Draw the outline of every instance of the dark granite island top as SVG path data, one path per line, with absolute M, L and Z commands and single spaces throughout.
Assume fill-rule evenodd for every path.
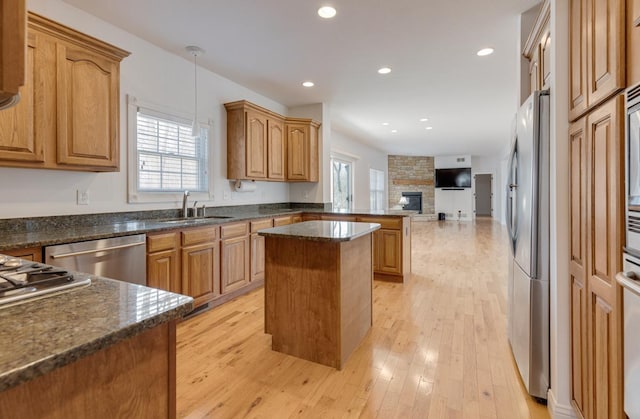
M 193 298 L 161 290 L 91 275 L 91 285 L 38 299 L 27 300 L 19 304 L 0 309 L 0 322 L 4 325 L 0 329 L 0 392 L 44 375 L 127 339 L 181 317 L 192 310 Z
M 336 242 L 349 241 L 370 233 L 380 228 L 380 224 L 374 223 L 335 221 L 307 221 L 278 227 L 261 230 L 257 234 L 268 237 L 283 237 L 302 240 L 323 241 Z

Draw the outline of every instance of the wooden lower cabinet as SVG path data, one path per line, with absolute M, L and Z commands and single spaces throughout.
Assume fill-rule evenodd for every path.
M 187 295 L 194 297 L 194 307 L 204 304 L 220 294 L 219 275 L 218 226 L 212 226 L 202 227 L 147 235 L 147 285 L 153 287 Z
M 220 294 L 219 277 L 219 270 L 220 264 L 218 248 L 219 244 L 217 232 L 218 227 L 206 227 L 193 230 L 182 231 L 182 252 L 181 256 L 182 274 L 182 283 L 183 293 L 194 298 L 194 305 L 199 306 L 211 300 Z
M 179 232 L 170 232 L 168 233 L 151 234 L 147 235 L 147 286 L 166 290 L 178 293 L 182 293 L 182 286 L 180 270 L 179 237 Z
M 571 151 L 571 258 L 570 262 L 571 300 L 572 402 L 577 411 L 585 418 L 624 418 L 622 399 L 622 293 L 614 277 L 622 268 L 622 250 L 624 238 L 624 192 L 623 187 L 624 171 L 624 111 L 622 95 L 618 95 L 573 124 L 570 129 Z
M 246 221 L 241 223 L 234 223 L 222 226 L 221 231 L 222 242 L 221 243 L 221 292 L 224 294 L 243 287 L 249 284 L 250 280 L 250 248 L 249 225 Z
M 375 271 L 392 274 L 402 274 L 402 261 L 401 252 L 402 248 L 401 243 L 401 231 L 385 229 L 380 229 L 374 233 L 374 244 L 375 252 L 374 267 Z
M 264 280 L 265 276 L 265 238 L 256 234 L 259 230 L 273 227 L 273 219 L 267 219 L 263 220 L 250 221 L 250 228 L 251 232 L 250 241 L 250 282 Z
M 42 247 L 31 247 L 29 248 L 13 249 L 0 251 L 0 254 L 5 254 L 3 255 L 11 256 L 28 260 L 35 262 L 43 262 L 42 255 Z

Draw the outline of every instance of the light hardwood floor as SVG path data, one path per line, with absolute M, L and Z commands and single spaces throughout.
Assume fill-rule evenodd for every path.
M 474 223 L 440 222 L 413 222 L 412 250 L 413 274 L 405 285 L 374 281 L 373 327 L 341 371 L 271 351 L 271 336 L 263 334 L 264 296 L 262 289 L 181 323 L 177 332 L 177 416 L 187 418 L 435 418 L 548 418 L 547 409 L 528 398 L 517 377 L 506 336 L 506 277 L 508 252 L 505 229 L 488 218 Z

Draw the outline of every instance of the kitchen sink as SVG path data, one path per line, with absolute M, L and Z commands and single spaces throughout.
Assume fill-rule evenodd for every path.
M 185 225 L 205 223 L 211 220 L 216 219 L 226 219 L 233 218 L 230 216 L 221 216 L 213 215 L 209 216 L 194 218 L 179 218 L 165 219 L 157 220 L 157 222 L 165 224 L 176 224 Z

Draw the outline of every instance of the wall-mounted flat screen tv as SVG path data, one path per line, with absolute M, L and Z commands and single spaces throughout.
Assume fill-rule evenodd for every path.
M 449 168 L 445 169 L 435 169 L 435 188 L 471 188 L 471 168 Z

